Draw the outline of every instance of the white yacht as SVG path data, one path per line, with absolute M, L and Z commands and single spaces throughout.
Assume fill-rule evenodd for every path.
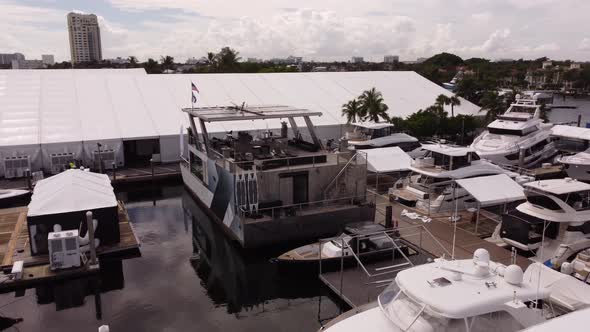
M 359 122 L 350 124 L 353 128 L 352 131 L 346 132 L 344 137 L 348 142 L 349 149 L 358 149 L 356 150 L 379 148 L 396 146 L 400 147 L 403 151 L 408 152 L 421 147 L 421 145 L 418 141 L 418 139 L 404 133 L 397 133 L 393 132 L 394 125 L 390 123 Z
M 558 157 L 556 161 L 564 165 L 564 169 L 569 177 L 582 181 L 590 181 L 590 149 L 571 155 L 566 155 Z
M 335 332 L 381 331 L 385 332 L 402 331 L 422 332 L 449 331 L 517 331 L 545 321 L 542 311 L 524 303 L 549 298 L 550 293 L 549 289 L 540 285 L 534 276 L 528 279 L 529 271 L 525 272 L 517 265 L 506 266 L 490 261 L 488 252 L 484 249 L 477 249 L 472 259 L 449 261 L 437 258 L 433 263 L 416 266 L 399 272 L 392 283 L 378 296 L 377 304 L 370 307 L 356 314 L 340 317 L 329 323 L 324 331 Z
M 421 146 L 427 154 L 412 161 L 410 168 L 412 172 L 409 177 L 399 180 L 389 191 L 390 197 L 408 206 L 417 208 L 429 213 L 447 211 L 455 207 L 455 202 L 461 207 L 473 197 L 466 191 L 458 186 L 453 194 L 452 180 L 499 174 L 506 174 L 512 177 L 518 175 L 486 160 L 481 160 L 476 152 L 471 147 L 463 147 L 440 144 L 430 144 Z
M 530 182 L 524 185 L 524 191 L 527 201 L 519 205 L 516 210 L 503 215 L 500 233 L 501 238 L 508 244 L 522 250 L 534 252 L 535 256 L 532 259 L 557 269 L 579 252 L 590 247 L 590 185 L 570 178 Z
M 539 163 L 557 154 L 557 150 L 551 138 L 551 130 L 552 124 L 544 123 L 541 117 L 541 106 L 533 99 L 523 99 L 518 96 L 516 102 L 511 104 L 507 111 L 497 119 L 488 125 L 487 129 L 475 139 L 471 146 L 482 158 L 487 159 L 497 164 L 516 165 L 527 168 Z

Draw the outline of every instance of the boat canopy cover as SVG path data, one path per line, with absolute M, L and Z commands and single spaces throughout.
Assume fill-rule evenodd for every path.
M 590 288 L 581 281 L 571 276 L 552 269 L 541 263 L 534 263 L 528 267 L 524 274 L 524 279 L 532 282 L 536 284 L 540 273 L 540 287 L 550 289 L 550 299 L 562 306 L 572 311 L 590 307 Z
M 556 125 L 552 127 L 552 135 L 555 136 L 572 139 L 590 140 L 590 128 L 578 127 L 571 126 L 565 125 Z
M 378 148 L 365 150 L 361 150 L 367 154 L 368 171 L 376 173 L 383 173 L 409 170 L 412 158 L 399 147 L 386 147 L 384 148 Z
M 459 185 L 467 191 L 483 206 L 488 206 L 501 204 L 525 199 L 523 188 L 506 174 L 497 174 L 499 175 L 486 176 L 463 179 L 455 180 Z
M 76 169 L 71 169 L 43 180 L 38 181 L 34 189 L 28 209 L 28 216 L 37 216 L 89 210 L 112 207 L 117 207 L 117 200 L 112 187 L 108 176 L 104 174 L 94 173 Z
M 394 125 L 390 123 L 384 122 L 379 123 L 371 122 L 356 122 L 350 124 L 353 126 L 369 129 L 381 129 L 390 127 L 394 127 Z

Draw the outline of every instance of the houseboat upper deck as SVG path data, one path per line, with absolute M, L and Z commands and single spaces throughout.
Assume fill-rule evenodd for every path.
M 284 106 L 240 106 L 234 107 L 215 107 L 182 109 L 188 114 L 190 123 L 188 157 L 182 164 L 183 181 L 212 215 L 226 227 L 232 237 L 239 241 L 244 247 L 253 247 L 292 240 L 308 239 L 339 232 L 346 223 L 373 219 L 374 209 L 366 205 L 366 158 L 362 152 L 349 151 L 337 152 L 325 150 L 309 117 L 322 115 L 318 112 Z M 272 129 L 229 132 L 222 136 L 210 137 L 205 124 L 214 122 L 278 120 L 284 119 L 279 130 Z M 296 120 L 303 120 L 306 129 L 300 130 Z M 303 130 L 309 139 L 304 139 Z

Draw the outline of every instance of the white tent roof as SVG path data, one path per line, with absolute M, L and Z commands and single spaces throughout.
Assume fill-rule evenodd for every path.
M 566 138 L 575 139 L 586 140 L 590 140 L 590 128 L 578 127 L 571 126 L 565 125 L 556 125 L 552 127 L 552 135 Z
M 48 178 L 37 182 L 31 198 L 31 202 L 28 207 L 28 216 L 36 216 L 97 209 L 117 206 L 117 200 L 115 196 L 113 188 L 107 175 L 83 171 L 78 169 L 72 169 Z
M 525 199 L 523 188 L 506 174 L 500 174 L 496 175 L 471 178 L 456 180 L 456 182 L 473 196 L 481 205 L 485 206 L 501 204 Z
M 378 173 L 383 173 L 400 171 L 404 171 L 409 169 L 412 159 L 409 155 L 404 152 L 400 147 L 386 147 L 384 148 L 380 148 L 364 150 L 361 150 L 367 154 L 368 171 Z
M 92 70 L 0 70 L 0 146 L 28 145 L 113 139 L 131 139 L 178 135 L 181 125 L 188 126 L 187 116 L 179 110 L 191 106 L 190 81 L 194 82 L 201 92 L 194 107 L 221 106 L 245 103 L 251 105 L 280 104 L 322 112 L 323 116 L 314 120 L 315 126 L 331 126 L 345 124 L 346 120 L 341 113 L 342 105 L 371 87 L 376 87 L 382 94 L 389 107 L 390 116 L 406 116 L 432 105 L 439 94 L 451 95 L 448 91 L 431 82 L 414 72 L 363 72 L 305 73 L 215 74 L 147 75 L 143 69 L 100 69 Z M 237 130 L 280 128 L 280 119 L 261 121 L 248 121 L 208 124 L 209 133 Z M 479 107 L 463 99 L 461 105 L 454 108 L 457 114 L 477 114 Z

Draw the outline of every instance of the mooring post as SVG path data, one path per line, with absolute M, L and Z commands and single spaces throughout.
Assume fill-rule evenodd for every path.
M 580 127 L 581 125 L 581 121 L 582 115 L 580 114 L 578 114 L 577 121 L 577 127 Z
M 91 265 L 95 267 L 97 264 L 96 250 L 94 238 L 93 214 L 91 211 L 87 211 L 86 214 L 87 229 L 89 241 L 89 245 L 91 258 Z
M 391 205 L 387 205 L 385 209 L 385 227 L 389 229 L 390 228 L 392 228 L 392 207 Z
M 153 159 L 154 158 L 150 159 L 151 171 L 151 184 L 152 190 L 153 206 L 157 205 L 156 204 L 155 191 L 155 176 L 154 163 Z
M 30 169 L 28 169 L 25 171 L 26 181 L 27 189 L 32 190 L 32 177 Z
M 113 181 L 116 181 L 116 170 L 117 166 L 115 162 L 112 163 L 113 175 Z

